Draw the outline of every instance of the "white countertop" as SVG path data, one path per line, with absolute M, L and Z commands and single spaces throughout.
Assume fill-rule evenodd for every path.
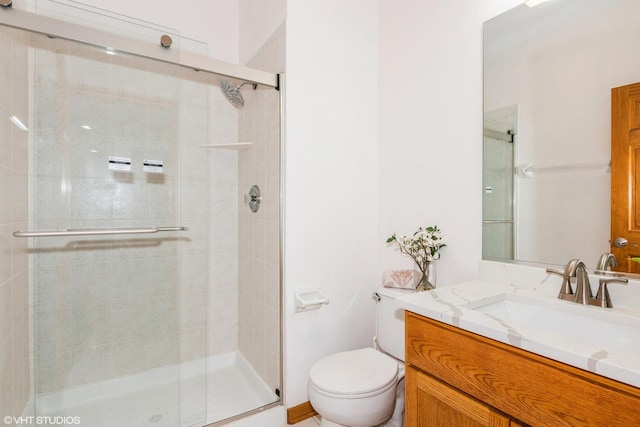
M 557 299 L 557 291 L 549 292 L 549 287 L 518 287 L 511 284 L 498 284 L 478 279 L 425 292 L 407 294 L 396 298 L 396 306 L 426 317 L 553 359 L 636 387 L 640 387 L 640 317 L 640 311 L 626 308 L 602 308 L 586 306 Z M 596 345 L 589 337 L 597 334 L 606 335 L 606 331 L 599 329 L 592 335 L 588 325 L 577 330 L 575 334 L 564 331 L 559 332 L 543 319 L 539 321 L 521 322 L 510 324 L 489 314 L 483 313 L 470 308 L 496 299 L 505 294 L 525 297 L 539 302 L 596 318 L 609 313 L 614 313 L 626 319 L 631 327 L 621 326 L 630 333 L 629 340 L 630 348 L 616 346 L 607 348 L 606 344 Z M 559 288 L 559 284 L 554 281 L 553 286 Z M 603 314 L 602 310 L 612 310 Z

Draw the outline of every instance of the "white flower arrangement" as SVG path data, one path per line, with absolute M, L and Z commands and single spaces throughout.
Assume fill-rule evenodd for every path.
M 410 257 L 414 260 L 422 274 L 422 278 L 417 286 L 417 290 L 432 289 L 433 285 L 428 282 L 427 276 L 430 263 L 436 260 L 440 259 L 440 249 L 445 246 L 442 233 L 437 226 L 430 227 L 425 228 L 421 227 L 410 237 L 405 235 L 398 237 L 395 233 L 387 239 L 387 243 L 391 245 L 397 245 L 401 253 Z

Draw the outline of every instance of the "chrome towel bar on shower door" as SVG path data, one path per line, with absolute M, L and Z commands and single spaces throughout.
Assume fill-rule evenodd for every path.
M 71 229 L 48 231 L 15 231 L 13 234 L 14 237 L 59 237 L 76 236 L 99 235 L 110 235 L 133 234 L 148 234 L 160 232 L 177 231 L 188 231 L 187 227 L 177 226 L 179 227 L 159 227 L 137 228 L 111 228 L 89 229 Z

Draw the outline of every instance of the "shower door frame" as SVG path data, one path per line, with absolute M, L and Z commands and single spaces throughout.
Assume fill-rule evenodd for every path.
M 280 161 L 280 181 L 278 199 L 280 224 L 279 237 L 279 285 L 280 292 L 279 297 L 280 305 L 279 322 L 280 338 L 280 392 L 278 401 L 222 421 L 224 423 L 261 413 L 266 409 L 285 405 L 284 360 L 283 309 L 283 281 L 284 261 L 283 257 L 284 209 L 284 172 L 285 108 L 283 95 L 285 82 L 283 73 L 272 73 L 179 50 L 162 47 L 159 40 L 157 45 L 112 33 L 10 7 L 0 7 L 0 25 L 79 43 L 112 50 L 183 67 L 262 85 L 279 91 Z
M 121 52 L 197 70 L 216 74 L 279 89 L 279 75 L 183 51 L 162 47 L 160 42 L 156 45 L 111 33 L 65 21 L 12 8 L 6 8 L 0 7 L 0 24 L 10 27 L 95 46 L 108 48 Z

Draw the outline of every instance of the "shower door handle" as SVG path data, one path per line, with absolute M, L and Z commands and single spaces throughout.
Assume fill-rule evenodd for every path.
M 111 228 L 89 229 L 71 229 L 47 231 L 17 231 L 13 232 L 13 237 L 60 237 L 79 236 L 102 235 L 142 234 L 149 234 L 161 232 L 176 231 L 188 231 L 187 227 L 178 226 L 176 227 L 159 227 L 137 228 Z

